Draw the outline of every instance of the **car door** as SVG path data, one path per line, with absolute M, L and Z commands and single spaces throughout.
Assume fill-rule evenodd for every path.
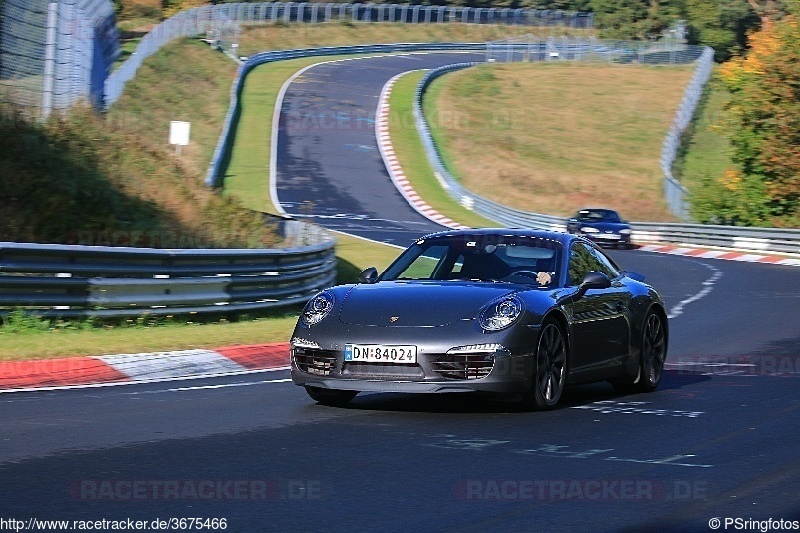
M 628 311 L 631 300 L 631 293 L 621 279 L 625 276 L 599 250 L 583 242 L 577 241 L 571 244 L 568 275 L 568 284 L 577 287 L 587 272 L 593 271 L 602 272 L 611 279 L 611 287 L 604 289 L 589 289 L 582 298 L 567 305 L 567 311 L 571 319 L 572 371 L 578 373 L 599 369 L 610 364 L 616 359 L 627 354 L 629 350 L 630 326 L 628 320 Z

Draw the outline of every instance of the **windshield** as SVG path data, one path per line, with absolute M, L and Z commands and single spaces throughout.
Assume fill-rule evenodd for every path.
M 583 210 L 578 212 L 576 219 L 582 222 L 620 222 L 621 220 L 616 212 L 609 210 Z
M 466 280 L 501 281 L 549 286 L 558 270 L 557 262 L 559 255 L 560 243 L 547 239 L 518 236 L 488 235 L 458 235 L 420 240 L 404 252 L 381 276 L 381 280 L 401 280 L 405 279 L 430 280 Z

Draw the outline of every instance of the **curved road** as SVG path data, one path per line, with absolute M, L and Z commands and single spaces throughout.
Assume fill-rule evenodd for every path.
M 0 395 L 0 476 L 5 488 L 0 504 L 0 528 L 26 530 L 34 518 L 80 521 L 172 520 L 225 519 L 226 531 L 446 531 L 750 531 L 778 530 L 777 524 L 800 530 L 800 458 L 798 454 L 800 402 L 800 268 L 621 251 L 612 253 L 625 269 L 642 272 L 664 295 L 670 311 L 671 346 L 662 388 L 651 394 L 620 396 L 603 384 L 570 388 L 560 409 L 539 413 L 516 412 L 512 406 L 468 395 L 428 395 L 362 394 L 344 409 L 316 406 L 283 370 L 219 378 L 60 391 Z M 400 242 L 415 230 L 416 218 L 399 225 L 376 216 L 391 200 L 354 202 L 369 186 L 387 192 L 358 165 L 377 163 L 373 157 L 337 159 L 362 181 L 337 181 L 332 170 L 319 170 L 305 186 L 317 196 L 311 214 L 344 231 Z M 287 149 L 310 154 L 307 165 L 327 169 L 326 156 L 357 142 L 348 129 L 340 135 L 308 135 L 318 140 Z M 309 101 L 294 99 L 295 104 L 314 107 L 326 98 L 324 90 Z M 331 75 L 327 67 L 317 67 L 306 74 Z M 315 76 L 299 84 L 319 87 Z M 300 185 L 280 190 L 303 190 Z
M 395 75 L 412 70 L 433 68 L 454 63 L 480 61 L 486 59 L 483 53 L 448 53 L 408 54 L 331 62 L 318 65 L 307 70 L 289 85 L 284 96 L 277 139 L 275 191 L 279 205 L 292 217 L 309 217 L 325 227 L 405 247 L 420 235 L 446 229 L 417 213 L 393 185 L 380 155 L 375 133 L 375 118 L 381 89 Z M 413 117 L 401 117 L 410 122 Z

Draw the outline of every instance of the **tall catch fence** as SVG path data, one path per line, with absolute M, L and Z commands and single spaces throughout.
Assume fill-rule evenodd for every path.
M 112 3 L 108 0 L 2 0 L 0 7 L 3 21 L 0 36 L 0 101 L 14 103 L 33 116 L 47 117 L 53 110 L 64 110 L 83 99 L 99 109 L 105 109 L 120 97 L 127 81 L 133 78 L 144 60 L 172 40 L 184 37 L 203 37 L 237 59 L 238 39 L 243 26 L 276 23 L 320 23 L 333 21 L 367 23 L 383 22 L 412 24 L 457 22 L 476 24 L 517 24 L 547 27 L 554 26 L 581 29 L 593 28 L 593 13 L 503 8 L 481 8 L 391 4 L 294 2 L 228 3 L 200 7 L 181 12 L 158 25 L 141 40 L 136 49 L 117 69 L 112 68 L 120 52 L 120 42 Z
M 277 23 L 307 23 L 342 22 L 375 23 L 381 22 L 414 24 L 455 22 L 479 24 L 519 24 L 535 26 L 559 26 L 580 29 L 593 28 L 593 13 L 520 9 L 455 7 L 389 4 L 352 3 L 266 2 L 262 3 L 229 3 L 200 7 L 182 12 L 161 23 L 143 39 L 132 56 L 110 76 L 106 83 L 106 106 L 113 104 L 123 92 L 125 83 L 133 78 L 142 61 L 172 40 L 184 37 L 205 37 L 224 51 L 237 58 L 238 36 L 244 26 Z
M 69 108 L 79 101 L 85 101 L 100 109 L 105 103 L 105 82 L 120 51 L 119 36 L 112 4 L 107 0 L 4 0 L 0 5 L 2 12 L 2 26 L 0 30 L 0 101 L 14 104 L 31 116 L 46 118 L 53 110 Z

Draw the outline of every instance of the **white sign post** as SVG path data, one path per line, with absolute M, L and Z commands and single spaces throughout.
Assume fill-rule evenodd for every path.
M 170 121 L 170 131 L 169 140 L 170 144 L 176 145 L 176 152 L 179 156 L 181 153 L 181 146 L 185 146 L 189 144 L 190 132 L 190 122 L 178 121 Z

